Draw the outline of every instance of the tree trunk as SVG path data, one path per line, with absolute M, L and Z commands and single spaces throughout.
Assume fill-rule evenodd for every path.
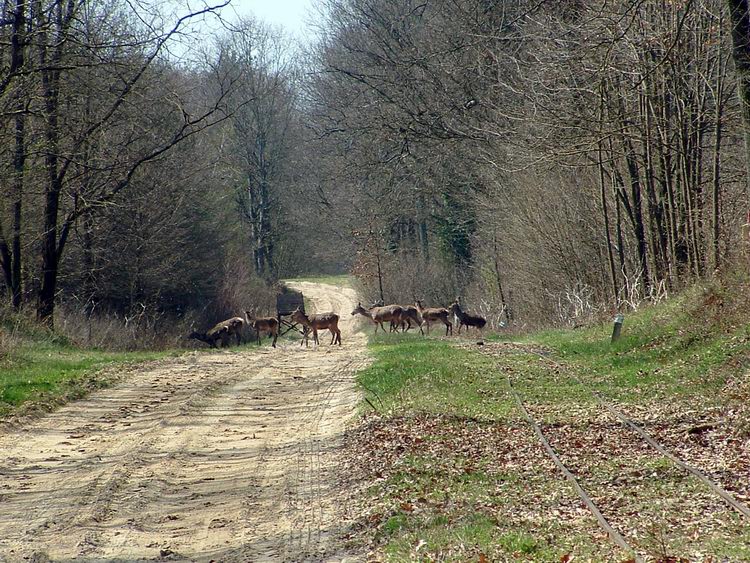
M 57 287 L 59 262 L 58 231 L 59 208 L 62 189 L 62 178 L 59 173 L 59 109 L 60 77 L 62 57 L 62 38 L 66 24 L 63 18 L 62 3 L 56 6 L 52 28 L 56 32 L 53 37 L 49 30 L 40 33 L 39 42 L 39 60 L 42 71 L 42 92 L 45 108 L 45 156 L 44 161 L 47 178 L 42 241 L 42 283 L 38 294 L 37 313 L 38 320 L 51 328 L 54 326 L 55 295 Z M 48 28 L 49 22 L 41 20 L 40 29 Z M 37 17 L 44 18 L 43 14 L 37 12 Z
M 717 90 L 717 104 L 714 128 L 714 149 L 712 175 L 712 239 L 714 269 L 718 270 L 721 266 L 720 241 L 720 181 L 722 128 L 722 118 L 724 106 L 722 98 L 723 92 L 723 86 L 720 81 Z
M 12 218 L 10 247 L 3 241 L 2 260 L 6 280 L 12 304 L 16 309 L 20 308 L 22 299 L 22 257 L 21 253 L 22 239 L 21 230 L 23 214 L 24 173 L 26 160 L 25 131 L 26 118 L 25 113 L 25 96 L 17 94 L 14 122 L 14 139 L 12 196 Z M 15 73 L 23 69 L 25 62 L 26 38 L 26 0 L 16 0 L 14 9 L 12 29 L 10 63 L 9 73 Z
M 13 191 L 14 195 L 13 208 L 12 245 L 11 283 L 10 287 L 12 304 L 17 310 L 21 305 L 22 286 L 21 277 L 22 268 L 21 245 L 21 232 L 23 209 L 22 198 L 24 190 L 25 144 L 25 117 L 21 112 L 22 106 L 15 118 L 15 142 Z M 21 107 L 23 102 L 18 102 Z
M 54 326 L 54 318 L 55 296 L 57 284 L 59 261 L 59 256 L 57 250 L 57 220 L 59 212 L 59 202 L 60 190 L 53 187 L 49 187 L 46 195 L 44 229 L 42 252 L 42 284 L 38 294 L 37 315 L 38 320 L 51 328 Z
M 615 192 L 616 214 L 616 230 L 617 244 L 618 258 L 622 275 L 625 279 L 625 283 L 627 284 L 627 279 L 628 273 L 627 264 L 625 259 L 624 240 L 622 225 L 621 199 Z
M 720 234 L 720 193 L 721 147 L 723 127 L 724 97 L 726 73 L 726 60 L 722 52 L 724 16 L 723 11 L 720 10 L 718 26 L 718 37 L 716 53 L 718 64 L 715 88 L 715 102 L 714 143 L 714 153 L 712 173 L 712 237 L 713 259 L 714 269 L 718 271 L 721 267 Z
M 735 64 L 738 86 L 738 93 L 741 107 L 744 133 L 746 174 L 745 183 L 746 198 L 750 199 L 750 0 L 727 0 L 732 25 L 733 59 Z
M 426 214 L 426 206 L 424 196 L 420 194 L 417 201 L 418 218 L 419 224 L 418 229 L 420 245 L 422 253 L 422 257 L 427 261 L 429 258 L 429 247 L 428 232 Z
M 381 264 L 380 241 L 379 236 L 371 230 L 370 234 L 374 241 L 375 245 L 376 261 L 378 281 L 379 293 L 380 300 L 385 303 L 384 295 L 383 282 L 383 277 Z
M 650 294 L 651 283 L 648 262 L 648 246 L 645 231 L 642 206 L 642 190 L 639 170 L 632 145 L 629 138 L 625 137 L 625 157 L 631 185 L 632 224 L 634 233 L 636 239 L 639 263 L 643 280 L 644 295 Z
M 506 300 L 501 278 L 498 256 L 499 250 L 497 240 L 497 233 L 493 233 L 493 237 L 494 251 L 493 255 L 496 280 L 497 285 L 501 302 L 501 309 L 506 318 L 506 321 L 509 325 L 511 321 L 511 313 L 510 308 Z
M 612 247 L 612 239 L 610 229 L 610 223 L 606 193 L 605 173 L 602 155 L 602 147 L 600 140 L 598 151 L 598 163 L 600 179 L 600 193 L 605 235 L 610 273 L 613 295 L 613 303 L 617 304 L 619 289 L 618 291 L 617 274 Z

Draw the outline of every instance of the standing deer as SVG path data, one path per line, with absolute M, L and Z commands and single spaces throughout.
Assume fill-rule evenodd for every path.
M 234 317 L 220 322 L 208 331 L 204 333 L 194 331 L 187 338 L 203 341 L 208 344 L 213 348 L 217 348 L 217 344 L 220 340 L 222 346 L 228 346 L 232 335 L 236 336 L 238 346 L 241 342 L 241 335 L 245 322 L 241 317 Z
M 404 332 L 408 331 L 411 328 L 412 320 L 419 329 L 421 334 L 424 335 L 424 332 L 422 328 L 422 318 L 416 307 L 412 305 L 402 305 L 402 310 L 401 321 Z
M 456 316 L 459 321 L 458 333 L 460 334 L 461 327 L 466 326 L 467 333 L 470 326 L 476 327 L 480 332 L 486 324 L 486 319 L 482 317 L 469 314 L 463 311 L 460 306 L 459 300 L 457 297 L 453 304 L 451 304 L 450 309 L 452 313 Z
M 298 308 L 292 313 L 291 318 L 305 327 L 305 331 L 303 341 L 308 345 L 308 336 L 309 330 L 312 330 L 314 343 L 319 346 L 318 330 L 329 329 L 332 335 L 332 339 L 331 344 L 341 344 L 341 333 L 338 327 L 339 316 L 332 312 L 313 314 L 308 316 Z
M 407 325 L 406 330 L 411 327 L 411 323 L 407 321 L 404 306 L 396 304 L 385 306 L 383 300 L 378 300 L 371 305 L 367 310 L 371 312 L 375 309 L 378 308 L 378 309 L 388 307 L 388 311 L 394 311 L 389 321 L 390 325 L 389 332 L 398 332 L 400 327 L 400 329 L 404 330 L 404 325 Z M 395 307 L 402 307 L 400 313 Z M 362 306 L 359 303 L 358 306 Z M 376 332 L 377 330 L 377 324 L 376 326 Z
M 359 302 L 356 308 L 352 311 L 352 315 L 360 314 L 372 320 L 375 325 L 375 333 L 377 333 L 378 325 L 386 333 L 383 323 L 385 322 L 396 323 L 400 324 L 401 320 L 402 308 L 398 305 L 394 305 L 374 307 L 366 309 Z
M 254 317 L 250 311 L 246 311 L 247 322 L 256 331 L 258 345 L 261 345 L 261 334 L 266 334 L 270 337 L 273 336 L 272 348 L 276 346 L 279 330 L 279 322 L 277 318 L 273 317 Z
M 427 333 L 429 334 L 431 322 L 442 322 L 446 327 L 446 337 L 450 331 L 451 335 L 453 327 L 449 318 L 450 312 L 445 308 L 423 308 L 421 300 L 416 300 L 416 308 L 424 321 L 427 325 Z

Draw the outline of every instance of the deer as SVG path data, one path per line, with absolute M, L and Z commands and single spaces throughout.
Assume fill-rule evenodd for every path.
M 476 327 L 481 332 L 486 323 L 486 319 L 480 316 L 472 315 L 463 311 L 460 305 L 459 298 L 457 297 L 450 307 L 450 311 L 456 316 L 459 322 L 458 332 L 460 335 L 461 327 L 466 326 L 467 334 L 470 326 Z
M 422 318 L 423 322 L 427 324 L 427 333 L 429 334 L 431 322 L 442 322 L 446 328 L 446 335 L 447 337 L 450 330 L 451 335 L 453 327 L 449 318 L 450 312 L 445 308 L 423 308 L 421 300 L 416 300 L 415 306 Z
M 309 315 L 305 314 L 299 307 L 291 315 L 292 320 L 301 324 L 305 327 L 303 342 L 308 346 L 308 334 L 312 329 L 314 344 L 319 345 L 318 330 L 328 329 L 332 335 L 331 345 L 341 345 L 341 332 L 338 327 L 339 317 L 336 313 L 330 312 L 320 313 Z
M 412 320 L 419 329 L 421 334 L 424 334 L 422 327 L 422 320 L 416 308 L 412 305 L 392 305 L 395 307 L 401 307 L 402 311 L 398 318 L 391 319 L 391 331 L 398 331 L 399 326 L 405 333 L 412 327 Z M 370 308 L 371 310 L 376 307 L 384 307 L 383 300 L 379 300 L 372 304 Z
M 257 335 L 257 341 L 259 346 L 261 343 L 261 334 L 266 334 L 270 337 L 273 336 L 272 348 L 273 346 L 275 349 L 279 331 L 279 322 L 277 318 L 273 317 L 256 317 L 249 311 L 245 312 L 249 326 L 253 328 Z
M 365 309 L 359 302 L 356 308 L 351 312 L 352 316 L 359 314 L 371 319 L 375 325 L 375 333 L 377 333 L 378 325 L 385 332 L 384 322 L 397 323 L 400 325 L 401 321 L 402 309 L 399 305 L 380 306 L 372 307 Z
M 411 327 L 412 320 L 416 324 L 419 329 L 421 334 L 424 335 L 424 332 L 422 328 L 422 318 L 416 307 L 412 305 L 401 305 L 402 310 L 401 321 L 404 332 L 408 331 Z
M 371 312 L 375 309 L 390 307 L 389 311 L 393 311 L 392 316 L 388 319 L 384 319 L 384 322 L 389 320 L 389 332 L 398 332 L 399 328 L 403 329 L 404 322 L 403 317 L 403 311 L 399 312 L 393 308 L 402 306 L 398 305 L 391 305 L 385 306 L 384 301 L 380 299 L 370 305 L 367 310 Z M 376 324 L 376 333 L 377 331 L 377 322 L 371 317 L 367 317 L 372 319 Z M 363 311 L 365 309 L 359 302 L 357 307 L 362 307 Z M 353 312 L 352 315 L 357 314 Z M 383 327 L 382 323 L 380 326 Z
M 190 334 L 188 338 L 202 341 L 208 344 L 213 348 L 218 348 L 217 344 L 220 340 L 222 346 L 228 346 L 232 335 L 236 336 L 238 346 L 241 342 L 242 332 L 246 322 L 240 317 L 234 317 L 218 323 L 208 331 L 204 333 L 195 331 Z

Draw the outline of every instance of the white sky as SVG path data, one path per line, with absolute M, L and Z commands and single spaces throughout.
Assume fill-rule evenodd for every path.
M 268 23 L 282 26 L 290 33 L 301 39 L 312 34 L 308 29 L 308 22 L 315 20 L 315 8 L 316 0 L 234 0 L 226 10 L 231 12 L 232 10 L 241 15 L 247 15 L 252 14 Z

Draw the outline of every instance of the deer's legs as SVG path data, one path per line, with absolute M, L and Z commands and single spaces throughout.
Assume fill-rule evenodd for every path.
M 329 328 L 330 332 L 331 332 L 332 338 L 330 345 L 334 345 L 337 343 L 340 345 L 341 342 L 340 331 L 337 327 L 335 329 L 333 327 Z

